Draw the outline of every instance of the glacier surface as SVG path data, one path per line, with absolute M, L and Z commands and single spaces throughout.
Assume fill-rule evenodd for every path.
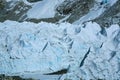
M 80 78 L 85 79 L 107 79 L 111 80 L 116 79 L 120 79 L 120 28 L 117 24 L 113 25 L 108 28 L 101 28 L 97 23 L 93 22 L 87 22 L 85 25 L 81 24 L 77 25 L 68 23 L 53 24 L 53 23 L 42 22 L 37 24 L 36 23 L 24 22 L 20 23 L 15 21 L 10 21 L 8 20 L 3 23 L 0 23 L 0 73 L 3 74 L 19 74 L 34 73 L 38 72 L 41 74 L 51 73 L 63 69 L 68 69 L 68 70 L 67 74 L 65 74 L 59 79 L 63 80 L 66 79 L 79 80 Z

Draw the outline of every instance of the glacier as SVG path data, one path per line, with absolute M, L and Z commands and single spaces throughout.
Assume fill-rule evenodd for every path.
M 92 22 L 88 22 L 84 24 L 71 24 L 66 22 L 58 24 L 44 22 L 36 23 L 26 22 L 22 22 L 10 21 L 8 20 L 0 24 L 0 74 L 12 75 L 21 74 L 35 73 L 40 72 L 38 73 L 43 74 L 50 73 L 58 71 L 62 69 L 68 69 L 68 70 L 67 74 L 63 74 L 60 78 L 60 80 L 69 79 L 75 80 L 84 79 L 107 79 L 111 80 L 116 79 L 120 79 L 120 26 L 116 24 L 112 25 L 108 28 L 104 28 L 100 27 L 98 23 Z

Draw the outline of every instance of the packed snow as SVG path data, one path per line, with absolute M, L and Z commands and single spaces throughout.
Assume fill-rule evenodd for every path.
M 104 28 L 104 33 L 102 33 L 103 29 L 97 23 L 93 22 L 88 22 L 84 25 L 80 24 L 78 25 L 67 23 L 54 24 L 45 22 L 42 22 L 37 24 L 28 22 L 24 22 L 20 23 L 15 21 L 5 21 L 4 23 L 0 23 L 0 65 L 1 65 L 0 69 L 0 73 L 3 74 L 19 74 L 34 73 L 39 72 L 40 74 L 44 74 L 53 72 L 58 71 L 62 69 L 68 69 L 68 73 L 63 75 L 60 79 L 62 80 L 68 78 L 66 79 L 79 80 L 80 78 L 85 79 L 107 79 L 111 80 L 116 79 L 120 79 L 120 27 L 116 24 L 108 28 Z M 104 35 L 106 32 L 106 36 Z

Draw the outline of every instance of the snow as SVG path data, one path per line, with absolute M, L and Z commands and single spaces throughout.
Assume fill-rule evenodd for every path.
M 8 20 L 0 24 L 0 65 L 1 65 L 0 69 L 0 73 L 3 74 L 21 74 L 36 73 L 42 74 L 49 73 L 61 70 L 62 69 L 68 69 L 69 67 L 68 73 L 63 75 L 60 80 L 66 79 L 64 78 L 69 78 L 73 80 L 79 80 L 78 77 L 80 78 L 87 79 L 94 79 L 98 78 L 103 79 L 119 79 L 120 75 L 118 74 L 120 70 L 119 68 L 120 64 L 120 27 L 117 25 L 113 25 L 110 27 L 105 29 L 107 33 L 108 36 L 105 36 L 100 33 L 101 29 L 101 28 L 97 23 L 93 22 L 88 22 L 87 21 L 86 26 L 81 25 L 81 24 L 77 25 L 68 23 L 53 24 L 53 23 L 42 22 L 37 24 L 28 22 L 24 22 L 20 23 L 15 21 L 8 21 Z
M 32 7 L 27 13 L 28 18 L 34 18 L 38 19 L 45 18 L 49 18 L 54 17 L 56 12 L 55 13 L 55 8 L 61 3 L 65 0 L 42 0 L 44 1 L 40 1 L 34 4 Z
M 80 24 L 86 21 L 89 21 L 94 19 L 101 15 L 105 10 L 104 6 L 99 7 L 101 6 L 99 5 L 100 6 L 96 5 L 95 6 L 95 7 L 91 9 L 89 13 L 88 13 L 84 16 L 82 17 L 78 20 L 73 23 L 76 24 Z

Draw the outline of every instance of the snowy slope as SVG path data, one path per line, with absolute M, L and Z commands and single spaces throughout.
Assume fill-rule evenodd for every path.
M 87 23 L 86 26 L 80 25 L 75 25 L 67 23 L 63 23 L 59 24 L 58 25 L 44 22 L 42 22 L 38 24 L 27 22 L 20 23 L 13 21 L 5 21 L 4 23 L 0 23 L 0 56 L 0 62 L 1 66 L 0 69 L 0 73 L 9 74 L 18 74 L 33 73 L 38 72 L 42 74 L 53 72 L 63 69 L 65 69 L 69 68 L 69 73 L 65 74 L 61 78 L 61 80 L 64 80 L 62 78 L 72 78 L 72 80 L 78 80 L 78 78 L 89 79 L 95 79 L 97 78 L 114 80 L 112 79 L 119 79 L 120 75 L 119 76 L 120 66 L 120 35 L 120 29 L 118 25 L 113 25 L 109 28 L 105 29 L 107 36 L 102 35 L 101 32 L 102 30 L 98 24 L 90 22 Z
M 28 18 L 34 18 L 38 19 L 45 18 L 49 18 L 54 17 L 56 12 L 55 11 L 56 7 L 65 0 L 42 0 L 44 1 L 40 1 L 34 4 L 32 7 L 27 13 Z

